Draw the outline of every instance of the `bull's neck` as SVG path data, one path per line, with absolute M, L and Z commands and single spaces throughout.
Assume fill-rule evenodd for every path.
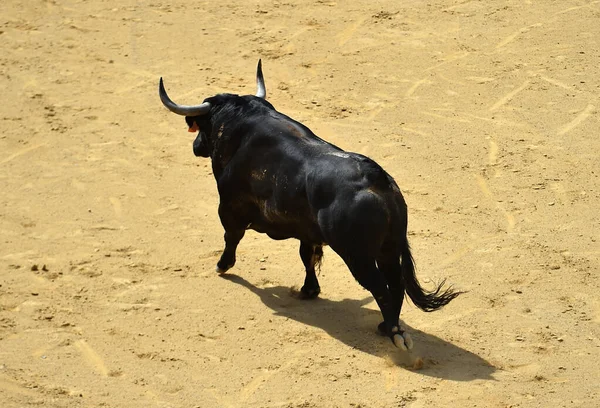
M 224 167 L 217 159 L 216 161 L 213 157 L 212 162 L 212 171 L 215 178 L 217 182 L 218 182 L 222 175 L 224 171 Z

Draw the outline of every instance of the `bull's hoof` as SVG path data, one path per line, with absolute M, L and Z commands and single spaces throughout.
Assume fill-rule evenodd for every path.
M 233 267 L 235 264 L 235 257 L 231 262 L 231 259 L 228 263 L 228 260 L 221 257 L 221 258 L 217 263 L 216 268 L 216 272 L 220 274 L 223 274 Z
M 395 346 L 403 351 L 407 351 L 408 349 L 406 345 L 403 337 L 399 334 L 395 334 L 392 336 L 392 340 Z
M 412 350 L 414 345 L 411 336 L 407 333 L 406 332 L 399 334 L 395 334 L 392 336 L 392 340 L 395 346 L 399 348 L 404 351 Z
M 226 273 L 229 269 L 230 269 L 235 265 L 231 264 L 226 266 L 221 262 L 218 262 L 215 269 L 217 273 L 222 274 Z
M 404 341 L 408 349 L 408 350 L 412 350 L 414 346 L 414 344 L 412 338 L 409 333 L 404 332 L 402 335 L 404 337 Z
M 389 336 L 396 347 L 397 347 L 404 351 L 412 350 L 414 345 L 411 336 L 406 332 L 397 327 L 392 328 L 392 332 L 391 335 L 388 333 L 384 321 L 378 325 L 378 333 L 383 336 Z
M 217 273 L 221 275 L 227 272 L 229 268 L 225 268 L 227 269 L 221 268 L 218 264 L 215 269 Z
M 320 293 L 320 287 L 312 288 L 308 288 L 305 286 L 303 286 L 300 291 L 299 296 L 300 299 L 304 300 L 313 299 L 317 298 Z

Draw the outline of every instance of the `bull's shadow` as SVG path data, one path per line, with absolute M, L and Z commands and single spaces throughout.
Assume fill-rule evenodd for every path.
M 363 307 L 373 299 L 369 296 L 362 300 L 348 299 L 337 301 L 321 298 L 313 300 L 301 300 L 294 297 L 288 287 L 279 286 L 260 288 L 253 285 L 240 276 L 233 274 L 226 274 L 222 277 L 246 288 L 258 296 L 262 302 L 279 316 L 283 316 L 307 325 L 321 328 L 333 337 L 355 349 L 381 357 L 387 357 L 402 367 L 408 360 L 406 354 L 395 348 L 387 337 L 376 336 L 376 328 L 381 319 L 380 312 Z M 497 369 L 481 357 L 435 336 L 411 328 L 404 324 L 411 334 L 415 343 L 414 355 L 422 357 L 425 361 L 425 368 L 418 372 L 424 375 L 458 381 L 469 381 L 477 379 L 493 380 L 492 374 Z

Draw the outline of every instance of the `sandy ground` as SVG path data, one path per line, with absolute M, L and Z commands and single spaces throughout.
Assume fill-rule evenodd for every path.
M 600 407 L 600 215 L 600 1 L 583 0 L 547 1 L 274 1 L 141 1 L 3 0 L 0 4 L 0 388 L 1 408 L 38 406 L 57 407 Z M 405 194 L 410 209 L 410 236 L 421 280 L 427 285 L 444 278 L 466 293 L 440 311 L 427 315 L 408 302 L 401 315 L 416 344 L 413 354 L 404 354 L 375 332 L 380 315 L 369 293 L 359 287 L 338 256 L 327 249 L 320 279 L 323 292 L 317 301 L 298 301 L 289 289 L 301 285 L 304 274 L 296 241 L 276 242 L 250 231 L 239 248 L 237 265 L 225 279 L 213 272 L 222 247 L 222 229 L 216 213 L 218 197 L 208 161 L 193 156 L 185 121 L 162 107 L 157 94 L 158 77 L 162 76 L 173 99 L 192 105 L 219 92 L 254 93 L 256 60 L 262 57 L 269 101 L 340 147 L 371 156 L 393 175 Z M 425 360 L 423 370 L 412 370 L 409 363 L 418 356 Z

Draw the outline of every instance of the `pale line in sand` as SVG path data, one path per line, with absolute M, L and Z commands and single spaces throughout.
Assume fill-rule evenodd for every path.
M 558 12 L 553 15 L 558 15 L 562 14 L 579 9 L 589 7 L 594 4 L 599 3 L 600 3 L 600 1 L 594 1 L 587 4 L 580 6 L 576 6 L 568 8 L 564 10 Z
M 572 87 L 570 87 L 567 85 L 557 80 L 541 75 L 540 74 L 540 78 L 545 81 L 557 86 L 565 89 L 571 91 L 578 91 Z
M 518 36 L 529 31 L 532 28 L 538 27 L 542 26 L 542 23 L 538 23 L 525 27 L 524 27 L 518 30 L 514 33 L 507 37 L 502 41 L 496 45 L 496 49 L 500 48 L 515 40 Z
M 441 73 L 438 73 L 439 77 L 441 78 L 447 82 L 451 84 L 457 85 L 464 86 L 464 83 L 459 81 L 448 78 Z
M 368 121 L 372 121 L 384 110 L 388 108 L 389 107 L 380 107 L 375 109 L 369 114 L 369 115 L 367 118 Z
M 251 381 L 245 386 L 243 388 L 240 393 L 240 401 L 246 401 L 265 383 L 273 376 L 280 373 L 287 369 L 296 364 L 302 355 L 306 354 L 306 351 L 302 352 L 297 352 L 298 356 L 293 358 L 275 370 L 265 372 L 255 378 Z
M 450 11 L 463 6 L 464 5 L 472 2 L 472 0 L 464 0 L 459 3 L 452 6 L 450 6 L 441 10 L 444 12 Z
M 476 246 L 476 244 L 469 244 L 459 249 L 440 263 L 440 268 L 444 268 L 462 258 L 468 253 L 472 251 Z
M 425 71 L 429 71 L 434 69 L 439 68 L 439 67 L 454 61 L 460 59 L 467 57 L 470 53 L 468 52 L 464 52 L 464 53 L 456 55 L 453 56 L 437 64 L 426 69 L 425 70 Z
M 510 92 L 499 100 L 490 108 L 488 109 L 491 111 L 495 111 L 496 110 L 510 101 L 515 96 L 529 86 L 530 82 L 529 80 L 526 80 L 522 85 Z
M 491 140 L 490 139 L 489 163 L 492 166 L 497 164 L 498 145 L 495 141 Z
M 146 86 L 150 83 L 149 82 L 148 80 L 144 80 L 137 83 L 118 89 L 114 92 L 117 94 L 122 94 L 127 93 L 138 87 Z
M 286 40 L 288 41 L 291 39 L 301 35 L 302 34 L 307 31 L 313 28 L 309 27 L 304 27 L 287 37 Z
M 28 388 L 22 385 L 15 380 L 8 376 L 0 373 L 0 389 L 9 393 L 18 394 L 28 397 L 32 397 L 38 394 L 34 392 Z M 9 395 L 2 392 L 5 397 L 3 399 Z
M 505 38 L 505 39 L 496 45 L 496 49 L 500 48 L 509 43 L 515 40 L 522 32 L 523 31 L 519 30 L 518 31 Z
M 405 97 L 409 97 L 410 96 L 415 92 L 417 88 L 424 84 L 431 84 L 431 81 L 430 81 L 426 79 L 422 79 L 417 81 L 407 90 L 406 94 L 405 92 Z
M 570 131 L 574 128 L 579 125 L 592 114 L 595 110 L 595 105 L 589 104 L 579 115 L 570 122 L 564 126 L 556 133 L 560 136 L 565 134 Z
M 104 363 L 104 362 L 97 352 L 89 346 L 86 341 L 82 339 L 75 342 L 74 345 L 79 351 L 87 362 L 103 377 L 107 377 L 109 372 Z
M 450 121 L 458 122 L 463 123 L 471 123 L 471 121 L 467 119 L 451 117 L 437 114 L 425 111 L 423 111 L 420 113 L 437 118 L 444 119 Z
M 122 213 L 122 207 L 121 203 L 119 199 L 115 197 L 110 197 L 109 200 L 112 205 L 115 212 L 115 215 L 119 218 L 121 217 Z
M 484 77 L 470 76 L 468 77 L 464 77 L 468 80 L 474 81 L 479 84 L 487 83 L 488 82 L 492 82 L 497 80 L 496 78 Z
M 1 161 L 0 160 L 0 164 L 4 164 L 20 156 L 38 148 L 42 147 L 47 145 L 47 143 L 42 143 L 40 144 L 34 145 L 19 151 L 6 158 Z
M 498 209 L 502 212 L 506 219 L 507 223 L 507 229 L 506 227 L 507 232 L 511 232 L 514 228 L 515 224 L 515 220 L 513 215 L 508 212 L 500 202 L 497 202 L 496 205 Z M 476 174 L 475 176 L 480 187 L 480 188 L 485 195 L 491 199 L 493 199 L 493 195 L 489 189 L 485 180 L 481 175 Z
M 420 131 L 404 126 L 405 127 L 401 127 L 401 130 L 411 133 L 417 134 L 421 136 L 428 136 L 428 134 L 424 132 Z
M 484 195 L 488 197 L 488 198 L 492 198 L 493 196 L 487 185 L 487 184 L 484 178 L 480 175 L 476 174 L 475 176 L 477 180 L 478 184 Z
M 470 117 L 488 122 L 490 122 L 498 126 L 508 126 L 523 127 L 527 126 L 525 124 L 503 120 L 487 118 L 467 113 L 465 113 L 465 115 Z
M 379 114 L 385 110 L 389 110 L 397 108 L 400 104 L 400 101 L 396 102 L 387 102 L 382 106 L 380 106 L 376 108 L 371 112 L 367 118 L 368 121 L 371 121 L 375 119 Z
M 365 18 L 359 20 L 338 34 L 337 36 L 339 39 L 338 45 L 341 46 L 345 45 L 350 39 L 353 35 L 364 22 L 367 19 Z
M 460 248 L 454 253 L 445 259 L 440 263 L 440 268 L 444 268 L 449 265 L 455 262 L 466 255 L 468 253 L 472 251 L 476 248 L 481 244 L 485 242 L 491 241 L 499 237 L 501 235 L 496 235 L 488 237 L 477 239 L 477 240 Z
M 565 189 L 563 184 L 560 182 L 555 182 L 550 185 L 550 189 L 554 191 L 557 198 L 560 203 L 568 203 L 569 201 L 568 195 Z

